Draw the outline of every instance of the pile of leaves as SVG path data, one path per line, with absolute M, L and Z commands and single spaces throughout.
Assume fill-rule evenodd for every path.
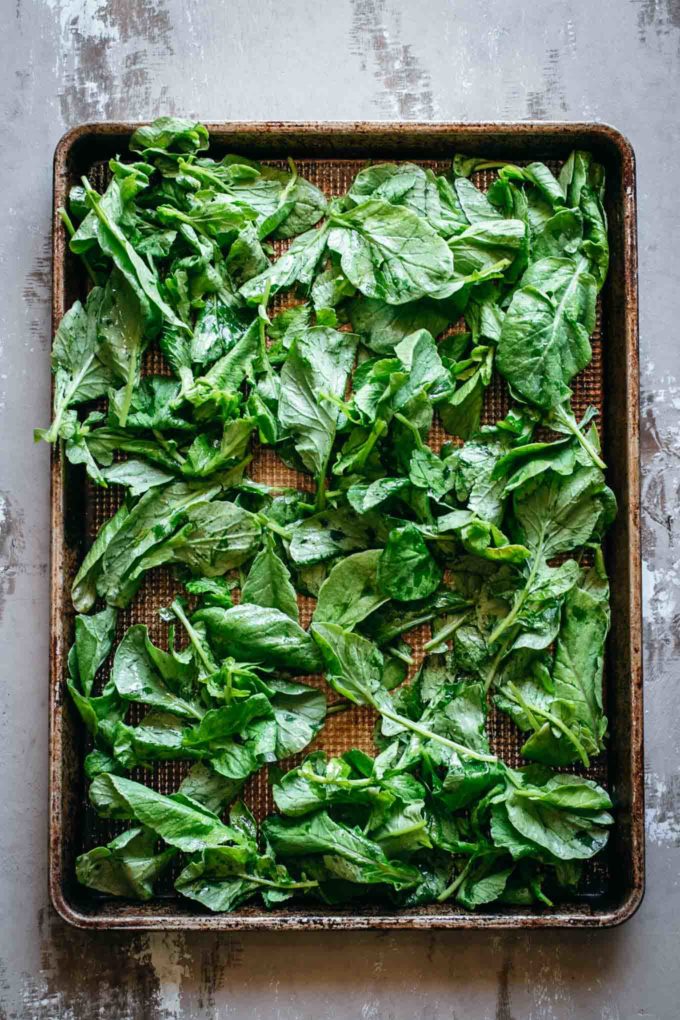
M 451 899 L 470 909 L 489 902 L 546 904 L 577 889 L 582 863 L 604 847 L 612 820 L 609 794 L 590 779 L 554 767 L 587 766 L 605 747 L 601 670 L 610 612 L 601 541 L 615 513 L 591 408 L 579 422 L 572 411 L 570 381 L 591 359 L 590 337 L 608 261 L 603 170 L 586 152 L 572 152 L 558 178 L 540 162 L 521 167 L 456 155 L 446 176 L 411 163 L 368 165 L 356 175 L 346 195 L 329 200 L 300 175 L 237 156 L 207 157 L 208 133 L 201 124 L 163 117 L 131 136 L 132 161 L 111 160 L 111 181 L 102 195 L 84 178 L 61 216 L 93 285 L 65 314 L 53 343 L 54 419 L 38 437 L 54 443 L 99 486 L 124 489 L 120 510 L 102 527 L 74 579 L 75 642 L 69 656 L 68 690 L 93 740 L 84 765 L 95 810 L 132 826 L 76 861 L 79 881 L 107 894 L 148 899 L 172 862 L 177 892 L 213 910 L 230 910 L 258 894 L 269 907 L 295 896 L 339 905 L 363 898 L 404 906 Z M 324 690 L 293 678 L 323 673 L 336 711 L 367 705 L 376 712 L 376 756 L 352 748 L 337 759 L 317 750 L 287 772 L 274 764 L 304 750 L 322 729 L 328 708 Z M 131 626 L 114 649 L 117 611 L 132 602 L 147 571 L 172 564 L 187 591 L 162 612 L 171 624 L 167 648 L 154 646 L 144 625 Z M 485 721 L 490 704 L 504 711 L 524 735 L 522 768 L 510 768 L 490 750 Z M 264 446 L 309 480 L 304 490 L 276 489 L 249 478 L 250 459 Z M 259 827 L 239 796 L 246 779 L 267 765 L 277 812 Z M 191 763 L 177 792 L 166 796 L 125 775 L 167 760 Z M 502 421 L 480 425 L 485 392 L 496 370 L 508 383 L 512 406 Z M 416 674 L 409 633 L 425 624 L 433 631 Z M 166 367 L 162 374 L 142 374 L 143 355 L 152 346 Z M 311 625 L 301 627 L 298 595 L 315 599 Z M 481 169 L 498 170 L 486 195 L 470 179 Z M 427 443 L 435 420 L 451 435 L 439 450 Z M 110 676 L 102 688 L 99 671 L 113 652 Z

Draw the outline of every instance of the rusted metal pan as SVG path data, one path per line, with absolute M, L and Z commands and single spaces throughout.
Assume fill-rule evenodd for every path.
M 442 169 L 455 151 L 512 161 L 541 160 L 558 166 L 573 148 L 589 149 L 606 168 L 611 257 L 610 272 L 601 298 L 592 362 L 574 382 L 574 402 L 577 413 L 591 403 L 598 407 L 609 481 L 619 500 L 619 515 L 608 536 L 606 558 L 612 585 L 612 625 L 606 656 L 606 701 L 611 733 L 608 752 L 586 773 L 608 785 L 616 806 L 616 822 L 606 854 L 588 867 L 582 895 L 553 909 L 496 907 L 470 913 L 449 903 L 396 911 L 360 906 L 344 909 L 301 906 L 269 911 L 247 906 L 231 914 L 210 915 L 172 895 L 172 890 L 145 905 L 102 897 L 77 885 L 73 864 L 78 853 L 110 838 L 112 833 L 87 805 L 82 763 L 87 738 L 65 692 L 66 656 L 72 639 L 74 614 L 70 599 L 71 582 L 78 564 L 98 525 L 115 510 L 113 493 L 89 486 L 81 469 L 70 466 L 55 447 L 52 463 L 49 875 L 52 902 L 63 918 L 79 927 L 96 928 L 233 930 L 487 928 L 601 927 L 618 924 L 633 914 L 643 896 L 644 876 L 641 625 L 639 511 L 637 258 L 634 155 L 627 140 L 606 125 L 567 123 L 470 124 L 320 123 L 211 123 L 211 154 L 234 151 L 268 162 L 294 156 L 302 172 L 330 194 L 344 190 L 355 171 L 367 160 L 414 160 Z M 126 152 L 130 134 L 138 124 L 106 123 L 78 126 L 61 139 L 55 154 L 52 319 L 54 331 L 68 305 L 87 289 L 82 265 L 70 253 L 56 210 L 67 202 L 69 188 L 85 173 L 101 184 L 109 157 Z M 370 741 L 371 719 L 367 709 L 334 716 L 317 742 L 332 753 Z M 121 627 L 135 620 L 157 627 L 157 607 L 167 603 L 172 587 L 171 575 L 155 571 L 129 610 L 121 614 Z M 493 716 L 490 735 L 497 750 L 512 764 L 519 762 L 519 739 L 508 719 Z M 182 775 L 178 763 L 162 763 L 145 780 L 164 792 L 175 789 Z M 266 781 L 261 776 L 246 789 L 250 805 L 260 817 L 271 807 Z M 487 421 L 501 416 L 507 399 L 499 385 L 490 387 L 485 410 Z M 260 476 L 273 482 L 269 467 L 263 463 Z M 485 187 L 493 177 L 489 173 L 478 182 Z

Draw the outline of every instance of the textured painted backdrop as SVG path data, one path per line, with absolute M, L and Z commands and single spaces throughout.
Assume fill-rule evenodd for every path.
M 680 913 L 680 745 L 677 700 L 680 648 L 680 527 L 676 513 L 680 473 L 679 258 L 680 214 L 675 181 L 680 158 L 679 108 L 680 4 L 677 0 L 286 0 L 4 0 L 0 5 L 0 406 L 3 416 L 0 479 L 0 731 L 0 1018 L 125 1018 L 222 1017 L 396 1020 L 510 1020 L 662 1018 L 676 1020 L 680 985 L 676 948 Z M 32 446 L 32 427 L 48 420 L 49 226 L 52 151 L 63 131 L 78 122 L 108 118 L 141 119 L 178 112 L 208 119 L 589 119 L 610 121 L 630 137 L 638 156 L 643 417 L 648 893 L 639 914 L 625 927 L 610 932 L 486 935 L 459 933 L 266 936 L 90 935 L 64 927 L 48 907 L 46 881 L 48 450 Z

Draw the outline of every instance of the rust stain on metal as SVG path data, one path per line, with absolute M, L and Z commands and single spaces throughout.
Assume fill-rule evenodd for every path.
M 512 967 L 510 959 L 506 957 L 503 962 L 498 975 L 498 981 L 497 998 L 495 1016 L 495 1020 L 514 1020 L 511 1008 L 511 1004 L 509 980 Z
M 603 430 L 611 481 L 622 507 L 607 547 L 607 558 L 613 579 L 612 626 L 607 665 L 607 696 L 613 736 L 606 766 L 619 811 L 610 851 L 606 890 L 595 899 L 563 904 L 553 911 L 508 909 L 469 914 L 448 904 L 398 912 L 362 906 L 361 912 L 307 907 L 265 912 L 248 906 L 232 914 L 205 915 L 172 898 L 141 905 L 103 900 L 76 886 L 72 862 L 79 849 L 83 801 L 80 728 L 63 697 L 64 669 L 74 615 L 67 592 L 84 537 L 65 531 L 65 520 L 83 519 L 77 478 L 54 449 L 52 466 L 51 657 L 50 708 L 50 889 L 53 905 L 65 920 L 82 928 L 152 929 L 178 932 L 189 931 L 376 929 L 603 927 L 628 919 L 640 903 L 644 882 L 638 415 L 637 272 L 634 158 L 628 142 L 614 130 L 604 125 L 539 123 L 509 124 L 386 124 L 368 123 L 302 124 L 271 122 L 208 125 L 217 152 L 231 148 L 262 159 L 279 159 L 289 153 L 321 171 L 326 164 L 337 168 L 345 161 L 393 158 L 445 160 L 456 150 L 515 159 L 561 159 L 574 147 L 592 149 L 607 168 L 612 266 L 604 297 L 606 331 L 618 346 L 603 348 L 601 360 L 576 388 L 578 400 L 604 403 Z M 134 124 L 106 123 L 76 128 L 63 137 L 55 153 L 53 329 L 84 283 L 77 267 L 66 255 L 64 238 L 55 209 L 64 203 L 70 183 L 116 152 L 124 150 Z M 206 957 L 211 936 L 207 934 L 203 952 L 208 968 L 224 962 L 224 956 Z

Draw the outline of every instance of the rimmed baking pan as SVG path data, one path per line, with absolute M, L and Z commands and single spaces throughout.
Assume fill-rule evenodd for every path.
M 345 909 L 306 905 L 269 911 L 247 906 L 233 913 L 209 915 L 168 892 L 143 905 L 104 897 L 78 885 L 73 864 L 78 854 L 111 838 L 113 830 L 88 807 L 82 765 L 87 737 L 66 693 L 66 659 L 73 633 L 74 612 L 70 600 L 71 579 L 98 526 L 115 510 L 116 493 L 96 488 L 54 448 L 52 463 L 49 875 L 52 902 L 61 916 L 74 925 L 89 928 L 239 930 L 330 929 L 602 927 L 617 924 L 631 916 L 641 901 L 644 884 L 644 855 L 639 488 L 637 269 L 634 153 L 626 139 L 609 126 L 577 123 L 464 124 L 366 123 L 209 123 L 212 155 L 232 151 L 274 163 L 293 155 L 301 172 L 329 194 L 341 193 L 365 161 L 413 160 L 443 171 L 455 151 L 515 162 L 541 160 L 556 168 L 573 148 L 588 149 L 605 166 L 611 257 L 609 275 L 601 297 L 591 363 L 574 382 L 574 406 L 577 413 L 592 403 L 598 408 L 609 481 L 619 500 L 619 515 L 609 533 L 605 553 L 612 584 L 612 628 L 608 639 L 605 674 L 607 711 L 611 733 L 608 750 L 586 774 L 606 784 L 616 805 L 616 823 L 606 853 L 589 864 L 580 895 L 551 909 L 495 907 L 470 913 L 449 903 L 394 911 L 363 905 Z M 84 174 L 103 185 L 109 157 L 126 152 L 133 123 L 104 123 L 78 126 L 62 138 L 55 152 L 52 319 L 53 331 L 71 302 L 86 291 L 86 276 L 78 259 L 71 254 L 56 210 L 67 202 L 69 188 Z M 315 744 L 334 754 L 354 745 L 370 749 L 373 719 L 368 709 L 358 709 L 331 718 Z M 133 622 L 148 622 L 153 636 L 163 633 L 156 609 L 168 603 L 175 586 L 169 572 L 154 571 L 129 609 L 119 614 L 121 629 Z M 520 738 L 507 717 L 491 716 L 491 742 L 510 764 L 519 763 Z M 161 763 L 143 779 L 165 793 L 174 790 L 183 776 L 182 763 Z M 260 818 L 272 808 L 266 776 L 258 775 L 246 788 L 247 802 Z M 499 382 L 488 388 L 484 419 L 493 421 L 504 413 L 507 399 Z M 270 459 L 262 458 L 253 468 L 261 480 L 281 482 Z M 484 188 L 494 176 L 488 171 L 475 179 Z M 158 371 L 160 355 L 151 355 L 150 366 Z

